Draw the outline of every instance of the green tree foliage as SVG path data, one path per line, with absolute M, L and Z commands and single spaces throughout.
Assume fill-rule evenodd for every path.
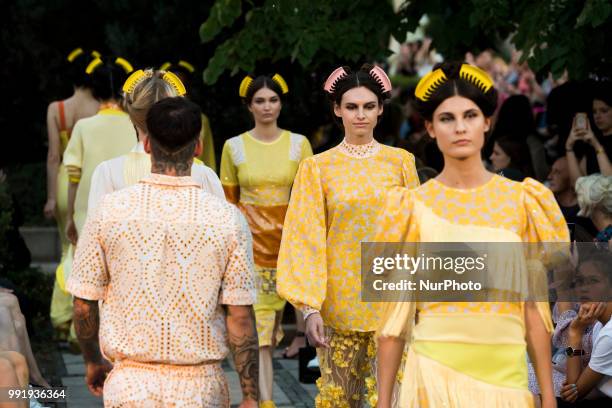
M 251 71 L 259 61 L 289 59 L 310 70 L 334 62 L 372 60 L 385 56 L 390 35 L 401 41 L 418 27 L 422 16 L 429 17 L 426 32 L 433 40 L 433 46 L 447 58 L 463 58 L 466 51 L 477 52 L 489 48 L 498 49 L 507 38 L 523 53 L 523 61 L 527 61 L 533 70 L 542 74 L 551 72 L 557 77 L 567 69 L 571 79 L 583 79 L 592 74 L 609 76 L 611 70 L 612 2 L 604 0 L 405 0 L 395 13 L 390 2 L 377 0 L 265 0 L 261 2 L 234 0 L 217 0 L 200 29 L 200 37 L 204 43 L 215 41 L 219 45 L 204 72 L 204 82 L 214 84 L 223 72 Z
M 377 0 L 264 0 L 262 4 L 257 6 L 250 1 L 230 0 L 218 0 L 211 9 L 211 13 L 200 29 L 200 38 L 206 43 L 216 39 L 223 29 L 241 23 L 241 28 L 222 41 L 204 72 L 204 81 L 210 84 L 215 83 L 223 71 L 230 70 L 232 75 L 240 71 L 251 72 L 259 61 L 275 62 L 287 59 L 309 69 L 315 69 L 320 66 L 340 62 L 356 62 L 363 59 L 372 60 L 387 56 L 387 46 L 393 22 L 396 17 L 390 2 Z

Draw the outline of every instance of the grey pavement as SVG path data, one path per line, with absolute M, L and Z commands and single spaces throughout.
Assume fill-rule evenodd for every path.
M 298 359 L 288 360 L 280 358 L 281 350 L 280 347 L 275 354 L 274 367 L 274 386 L 273 390 L 274 400 L 278 407 L 286 407 L 305 408 L 314 406 L 314 398 L 318 392 L 314 384 L 301 384 L 298 380 Z M 85 369 L 82 356 L 63 352 L 62 355 L 67 374 L 62 380 L 62 385 L 68 388 L 68 395 L 67 408 L 103 408 L 102 399 L 94 396 L 89 392 L 84 381 Z M 232 407 L 237 407 L 241 400 L 241 391 L 238 376 L 234 369 L 231 359 L 226 359 L 222 365 L 228 381 Z

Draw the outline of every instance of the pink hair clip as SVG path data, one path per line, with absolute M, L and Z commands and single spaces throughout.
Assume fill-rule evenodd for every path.
M 392 88 L 391 82 L 389 78 L 383 69 L 376 65 L 368 72 L 378 81 L 381 86 L 384 93 L 391 92 Z
M 334 88 L 337 82 L 348 74 L 343 67 L 338 67 L 340 68 L 335 69 L 329 76 L 325 82 L 323 88 L 327 93 L 333 93 Z

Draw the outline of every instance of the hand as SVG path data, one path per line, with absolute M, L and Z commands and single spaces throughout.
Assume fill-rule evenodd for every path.
M 108 374 L 112 370 L 112 366 L 106 361 L 101 362 L 103 363 L 86 363 L 86 376 L 85 378 L 87 386 L 90 392 L 94 395 L 99 397 L 102 396 L 104 383 Z
M 579 130 L 581 139 L 592 146 L 593 148 L 597 149 L 602 148 L 599 142 L 590 128 L 589 126 L 587 129 Z
M 564 382 L 561 390 L 560 393 L 561 398 L 565 401 L 572 403 L 576 401 L 578 397 L 578 390 L 576 384 L 567 384 L 567 382 Z
M 570 333 L 578 334 L 582 334 L 586 328 L 594 323 L 601 314 L 607 305 L 605 302 L 590 302 L 581 304 L 578 314 L 572 321 L 570 324 Z
M 55 216 L 56 200 L 54 199 L 48 199 L 44 207 L 43 213 L 44 213 L 45 218 L 50 219 L 54 218 Z
M 66 226 L 65 232 L 68 239 L 74 246 L 76 246 L 78 239 L 78 235 L 74 221 L 73 217 L 68 216 Z
M 313 313 L 306 319 L 305 324 L 305 333 L 307 337 L 308 341 L 311 346 L 318 348 L 318 347 L 329 348 L 329 346 L 325 338 L 323 321 L 320 313 Z
M 240 404 L 238 408 L 256 408 L 258 407 L 258 403 L 252 399 L 245 399 L 247 400 L 243 400 L 241 404 Z

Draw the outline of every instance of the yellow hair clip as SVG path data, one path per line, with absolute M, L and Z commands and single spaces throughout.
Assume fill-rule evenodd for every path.
M 125 71 L 128 74 L 132 72 L 134 70 L 132 66 L 128 61 L 121 57 L 117 57 L 119 58 L 116 58 L 115 63 L 121 66 Z
M 184 85 L 177 75 L 169 71 L 167 71 L 162 77 L 162 79 L 173 87 L 177 92 L 179 96 L 183 96 L 187 93 L 186 89 Z
M 253 79 L 250 75 L 246 75 L 243 79 L 240 84 L 239 91 L 239 96 L 242 98 L 246 98 L 247 93 L 248 89 L 253 81 Z
M 122 91 L 128 94 L 132 94 L 137 85 L 143 80 L 152 76 L 152 74 L 149 70 L 148 74 L 141 69 L 132 73 L 127 79 L 122 87 Z
M 169 70 L 168 69 L 172 64 L 169 62 L 165 62 L 165 63 L 161 65 L 159 69 L 165 71 Z
M 92 50 L 91 52 L 91 56 L 94 58 L 101 58 L 101 53 L 96 50 Z
M 485 93 L 494 86 L 494 82 L 486 72 L 478 67 L 466 64 L 462 64 L 459 75 L 461 78 L 470 82 L 479 88 L 484 93 Z
M 423 101 L 427 101 L 431 96 L 435 89 L 447 80 L 446 76 L 442 69 L 438 68 L 424 76 L 419 82 L 415 90 L 415 96 L 419 99 Z
M 289 89 L 287 84 L 283 77 L 280 74 L 276 73 L 272 78 L 280 87 L 282 91 L 283 94 L 285 94 L 289 92 Z
M 89 75 L 91 75 L 95 69 L 99 66 L 103 64 L 103 62 L 100 58 L 96 58 L 92 60 L 86 68 L 85 72 Z
M 195 67 L 191 64 L 189 62 L 182 60 L 181 59 L 178 63 L 178 65 L 183 67 L 189 71 L 191 73 L 193 73 L 195 71 Z
M 76 58 L 84 52 L 82 48 L 77 48 L 72 51 L 71 51 L 67 57 L 68 62 L 72 63 Z

